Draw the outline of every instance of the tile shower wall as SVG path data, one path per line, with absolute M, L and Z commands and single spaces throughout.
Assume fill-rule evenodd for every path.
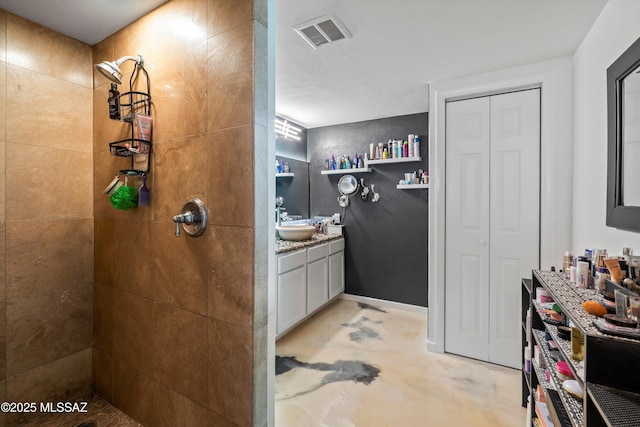
M 90 392 L 91 382 L 93 270 L 92 135 L 92 112 L 91 47 L 11 14 L 0 10 L 0 399 L 17 402 L 64 401 Z M 0 425 L 15 425 L 24 420 L 23 416 L 12 414 L 0 421 Z
M 94 147 L 95 277 L 93 369 L 94 389 L 143 425 L 266 426 L 266 270 L 266 222 L 267 215 L 266 188 L 256 187 L 267 182 L 266 159 L 266 0 L 173 0 L 94 46 L 93 63 L 141 53 L 150 76 L 154 119 L 152 169 L 146 184 L 150 190 L 150 206 L 117 212 L 101 192 L 119 170 L 129 167 L 126 159 L 110 156 L 107 143 L 126 136 L 126 126 L 108 119 L 107 94 L 110 83 L 100 75 L 94 76 Z M 172 218 L 193 196 L 203 200 L 209 211 L 210 225 L 200 238 L 175 237 Z M 129 75 L 125 76 L 120 91 L 128 90 Z M 131 61 L 122 66 L 124 74 L 132 72 Z M 264 220 L 258 220 L 255 212 L 264 212 Z

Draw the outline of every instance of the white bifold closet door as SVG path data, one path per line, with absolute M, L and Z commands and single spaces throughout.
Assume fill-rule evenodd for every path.
M 520 298 L 521 278 L 530 277 L 532 269 L 539 269 L 540 133 L 540 89 L 533 89 L 450 102 L 446 106 L 446 208 L 445 335 L 445 351 L 519 369 L 522 363 Z

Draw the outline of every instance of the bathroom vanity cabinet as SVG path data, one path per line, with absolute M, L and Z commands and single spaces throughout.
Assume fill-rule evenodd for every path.
M 524 406 L 528 395 L 532 396 L 532 417 L 535 417 L 536 389 L 541 386 L 554 426 L 588 427 L 611 426 L 616 427 L 637 426 L 640 419 L 640 388 L 637 371 L 640 360 L 640 341 L 604 334 L 592 324 L 595 317 L 585 312 L 581 305 L 586 300 L 602 301 L 602 296 L 594 290 L 581 289 L 574 286 L 557 273 L 535 270 L 531 280 L 522 280 L 523 343 L 528 347 L 532 356 L 530 372 L 523 368 L 522 388 Z M 573 326 L 581 331 L 584 337 L 583 361 L 576 361 L 571 356 L 571 341 L 560 337 L 556 326 L 543 321 L 545 315 L 540 313 L 541 307 L 535 298 L 539 288 L 548 291 Z M 581 401 L 573 397 L 562 388 L 562 381 L 555 372 L 555 362 L 552 358 L 547 343 L 549 337 L 558 344 L 560 358 L 567 362 L 585 397 Z M 540 348 L 542 362 L 549 367 L 549 380 L 545 373 L 545 368 L 539 365 L 534 358 L 534 344 Z M 528 308 L 530 316 L 528 321 L 526 314 Z
M 277 256 L 277 320 L 276 333 L 278 338 L 311 315 L 344 291 L 344 238 L 340 238 L 308 247 L 296 251 L 282 254 Z

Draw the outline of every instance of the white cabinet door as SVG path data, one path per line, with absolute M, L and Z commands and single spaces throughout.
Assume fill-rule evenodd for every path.
M 343 292 L 345 288 L 344 275 L 344 251 L 340 251 L 329 255 L 329 298 L 333 298 Z
M 279 256 L 277 260 L 278 269 L 277 288 L 277 324 L 276 333 L 278 335 L 290 328 L 306 316 L 307 274 L 306 264 L 307 258 L 307 251 L 305 249 Z
M 303 266 L 283 274 L 278 275 L 277 288 L 277 334 L 280 334 L 294 325 L 306 316 L 306 267 Z
M 539 268 L 540 91 L 536 89 L 447 103 L 446 158 L 446 245 L 445 324 L 445 351 L 518 368 L 521 363 L 519 296 L 520 278 L 529 276 L 532 269 Z
M 328 275 L 328 261 L 326 256 L 307 265 L 307 308 L 306 313 L 309 314 L 328 301 L 329 297 L 328 284 L 329 284 Z

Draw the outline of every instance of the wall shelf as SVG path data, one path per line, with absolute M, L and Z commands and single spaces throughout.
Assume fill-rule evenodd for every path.
M 276 178 L 293 177 L 294 177 L 294 173 L 277 173 L 275 174 Z
M 429 184 L 398 184 L 396 189 L 410 190 L 427 189 L 429 188 Z
M 365 161 L 366 166 L 377 164 L 403 163 L 410 162 L 415 162 L 422 161 L 422 160 L 421 156 L 414 157 L 415 157 L 392 158 L 388 159 L 368 160 Z
M 371 168 L 365 167 L 367 168 L 354 168 L 346 169 L 326 170 L 322 170 L 321 173 L 323 175 L 340 174 L 361 173 L 367 173 L 372 172 Z

